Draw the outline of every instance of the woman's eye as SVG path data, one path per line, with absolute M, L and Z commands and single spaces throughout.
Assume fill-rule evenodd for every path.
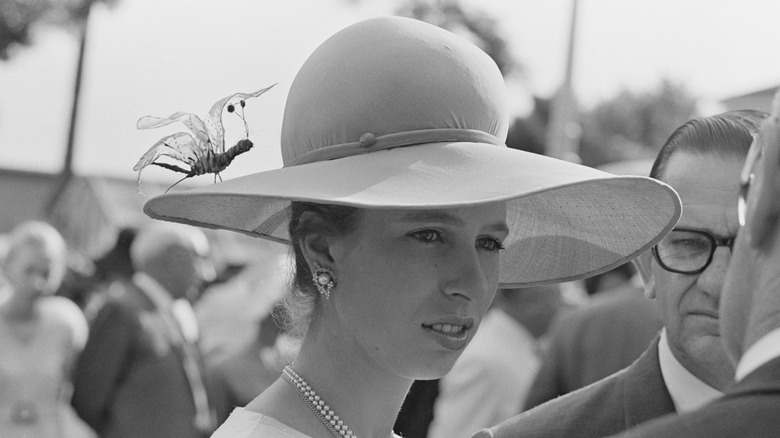
M 412 236 L 421 241 L 427 243 L 432 243 L 442 241 L 442 236 L 438 231 L 434 230 L 420 230 L 422 231 L 417 231 L 411 234 Z
M 482 238 L 478 240 L 478 247 L 479 247 L 488 251 L 495 252 L 505 249 L 501 242 L 496 239 L 492 238 Z

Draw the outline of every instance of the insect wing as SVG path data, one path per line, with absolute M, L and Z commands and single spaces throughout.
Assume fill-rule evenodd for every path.
M 205 122 L 208 134 L 215 153 L 222 153 L 225 151 L 224 142 L 224 129 L 222 121 L 222 116 L 224 109 L 227 105 L 235 105 L 240 103 L 240 101 L 260 96 L 261 95 L 275 86 L 275 84 L 257 91 L 249 93 L 236 93 L 221 99 L 214 104 L 211 108 Z
M 191 113 L 181 112 L 177 112 L 165 118 L 151 116 L 146 116 L 139 119 L 137 125 L 137 129 L 152 129 L 168 125 L 175 122 L 181 122 L 190 130 L 200 144 L 198 146 L 205 153 L 208 148 L 209 136 L 206 125 L 197 115 Z
M 167 156 L 191 166 L 198 160 L 198 147 L 196 139 L 188 133 L 184 132 L 180 132 L 165 137 L 156 142 L 141 158 L 133 168 L 134 171 L 141 171 L 147 166 L 153 164 L 160 156 Z

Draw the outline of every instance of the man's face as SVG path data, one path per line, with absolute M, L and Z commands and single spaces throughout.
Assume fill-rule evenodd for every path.
M 648 254 L 643 255 L 642 263 L 649 267 L 650 279 L 647 285 L 647 295 L 654 300 L 667 332 L 670 347 L 675 357 L 691 372 L 712 386 L 718 387 L 733 378 L 733 368 L 722 349 L 719 331 L 719 304 L 724 275 L 731 259 L 730 249 L 725 246 L 717 246 L 711 262 L 701 274 L 680 274 L 665 270 Z M 665 173 L 659 178 L 674 188 L 681 197 L 683 212 L 677 227 L 701 230 L 719 238 L 727 238 L 735 236 L 738 227 L 736 211 L 736 203 L 738 192 L 738 179 L 743 159 L 736 157 L 724 157 L 717 155 L 703 155 L 682 151 L 671 155 Z

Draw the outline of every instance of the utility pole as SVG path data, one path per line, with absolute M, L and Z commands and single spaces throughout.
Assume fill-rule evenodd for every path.
M 572 9 L 568 47 L 566 58 L 565 70 L 563 82 L 551 101 L 550 116 L 546 138 L 546 155 L 570 161 L 579 162 L 578 147 L 581 134 L 581 129 L 576 119 L 576 101 L 574 97 L 572 84 L 576 31 L 578 0 L 572 0 Z
M 79 50 L 73 92 L 70 121 L 65 153 L 63 164 L 57 183 L 47 204 L 45 210 L 47 215 L 51 214 L 54 206 L 73 177 L 73 162 L 80 103 L 81 90 L 83 79 L 83 74 L 86 54 L 89 17 L 93 0 L 85 0 L 80 14 L 78 14 L 82 20 L 78 27 L 79 31 Z
M 73 162 L 75 138 L 79 109 L 83 73 L 84 67 L 89 19 L 92 1 L 87 1 L 84 6 L 83 23 L 80 27 L 80 35 L 79 50 L 71 111 L 71 115 L 65 157 L 61 175 L 69 177 L 73 175 Z

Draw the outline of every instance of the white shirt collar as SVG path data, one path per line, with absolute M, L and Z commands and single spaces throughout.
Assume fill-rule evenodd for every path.
M 176 320 L 183 336 L 190 342 L 195 342 L 200 335 L 196 316 L 189 302 L 184 298 L 174 300 L 169 293 L 157 280 L 145 273 L 141 272 L 134 273 L 133 279 L 139 287 L 152 301 L 157 308 L 161 311 L 170 311 Z
M 705 383 L 685 368 L 674 356 L 669 345 L 665 329 L 662 330 L 658 346 L 659 362 L 664 382 L 678 413 L 694 410 L 699 408 L 722 396 L 723 393 Z
M 173 302 L 173 299 L 164 287 L 156 280 L 154 278 L 143 272 L 136 272 L 133 276 L 133 280 L 143 293 L 160 309 L 169 309 Z
M 780 328 L 776 328 L 763 336 L 756 342 L 742 355 L 736 368 L 735 379 L 738 382 L 761 366 L 773 359 L 780 356 Z

